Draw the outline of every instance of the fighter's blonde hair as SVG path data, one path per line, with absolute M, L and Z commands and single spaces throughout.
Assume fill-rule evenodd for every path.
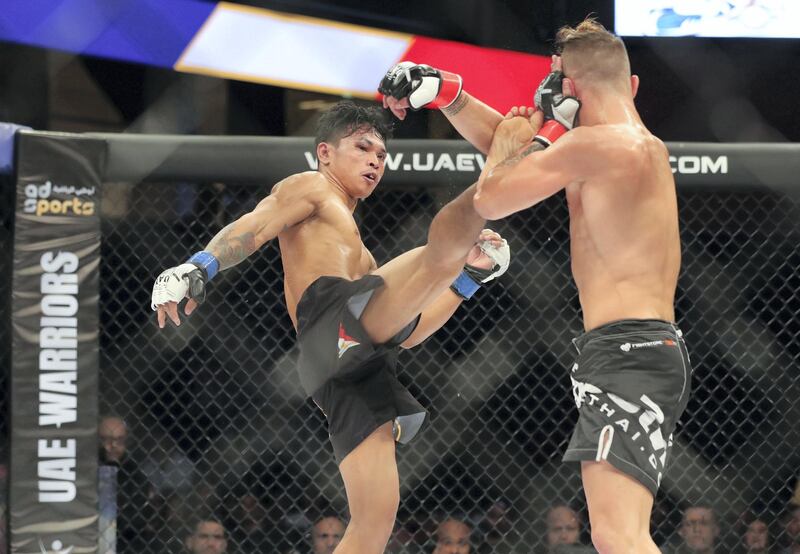
M 625 46 L 621 39 L 607 30 L 590 16 L 575 27 L 566 26 L 561 28 L 556 35 L 556 51 L 562 57 L 563 71 L 566 76 L 585 86 L 602 85 L 620 85 L 627 84 L 631 75 L 630 64 Z

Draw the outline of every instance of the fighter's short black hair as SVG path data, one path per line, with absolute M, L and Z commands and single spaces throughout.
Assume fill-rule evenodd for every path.
M 315 146 L 323 142 L 336 143 L 341 139 L 363 130 L 372 130 L 386 142 L 392 137 L 392 124 L 389 120 L 384 110 L 375 106 L 368 106 L 358 105 L 351 101 L 340 101 L 322 114 L 318 122 L 316 133 Z

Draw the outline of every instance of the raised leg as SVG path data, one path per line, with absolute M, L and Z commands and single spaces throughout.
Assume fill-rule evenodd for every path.
M 474 184 L 439 211 L 434 218 L 429 229 L 427 244 L 399 256 L 373 272 L 384 279 L 385 285 L 376 291 L 361 317 L 361 323 L 371 339 L 377 343 L 386 342 L 401 330 L 429 304 L 445 291 L 460 272 L 468 254 L 485 224 L 485 220 L 476 214 L 472 203 L 475 190 Z

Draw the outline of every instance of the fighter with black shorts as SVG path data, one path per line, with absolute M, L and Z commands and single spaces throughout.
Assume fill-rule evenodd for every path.
M 590 17 L 574 28 L 565 26 L 558 33 L 550 72 L 534 92 L 535 109 L 516 107 L 505 117 L 461 89 L 462 78 L 451 72 L 404 60 L 389 70 L 382 84 L 385 106 L 402 120 L 409 109 L 438 106 L 460 134 L 487 155 L 492 168 L 482 173 L 474 200 L 476 210 L 491 221 L 522 211 L 564 191 L 569 211 L 571 268 L 581 306 L 584 334 L 575 341 L 580 353 L 571 376 L 580 412 L 579 423 L 564 459 L 580 461 L 594 547 L 602 554 L 655 554 L 660 551 L 650 536 L 649 523 L 655 494 L 669 460 L 670 436 L 687 403 L 690 370 L 684 341 L 675 324 L 674 300 L 681 259 L 677 196 L 667 148 L 645 126 L 634 102 L 640 79 L 633 75 L 624 42 Z M 455 99 L 445 106 L 432 99 L 432 90 L 459 90 Z
M 399 478 L 395 454 L 396 442 L 405 443 L 416 435 L 426 419 L 426 411 L 396 378 L 397 349 L 414 347 L 440 328 L 482 284 L 506 272 L 510 259 L 508 244 L 496 233 L 483 228 L 485 220 L 476 214 L 473 204 L 474 184 L 434 215 L 425 243 L 379 266 L 364 245 L 353 215 L 359 200 L 371 195 L 384 173 L 389 125 L 380 109 L 342 102 L 330 109 L 319 121 L 316 148 L 319 170 L 295 174 L 281 181 L 255 208 L 220 231 L 204 249 L 186 262 L 161 273 L 154 283 L 151 306 L 158 311 L 158 323 L 162 328 L 168 318 L 179 326 L 178 303 L 188 298 L 184 311 L 188 316 L 204 297 L 206 283 L 218 273 L 242 261 L 275 237 L 279 240 L 287 310 L 298 334 L 300 378 L 304 389 L 327 416 L 329 435 L 348 496 L 350 523 L 335 553 L 377 554 L 383 552 L 393 528 L 399 501 Z

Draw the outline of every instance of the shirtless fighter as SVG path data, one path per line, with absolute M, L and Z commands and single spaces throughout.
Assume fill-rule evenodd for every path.
M 408 443 L 417 433 L 426 419 L 426 411 L 396 378 L 397 347 L 412 348 L 441 327 L 461 304 L 485 282 L 506 272 L 510 256 L 506 242 L 490 230 L 482 230 L 485 221 L 473 208 L 474 185 L 441 209 L 431 223 L 426 244 L 403 254 L 379 267 L 363 244 L 353 214 L 359 199 L 369 197 L 383 176 L 389 127 L 382 111 L 342 101 L 320 119 L 316 142 L 319 170 L 295 174 L 278 183 L 256 208 L 221 230 L 202 251 L 158 276 L 153 288 L 152 305 L 161 328 L 168 318 L 179 326 L 178 303 L 188 297 L 184 312 L 189 316 L 205 296 L 205 285 L 218 273 L 244 260 L 269 240 L 278 237 L 283 265 L 286 307 L 298 334 L 300 379 L 305 391 L 326 415 L 331 443 L 347 491 L 351 520 L 335 553 L 371 554 L 383 552 L 392 530 L 399 501 L 399 482 L 394 442 Z
M 553 70 L 536 91 L 537 112 L 517 109 L 507 119 L 462 91 L 459 76 L 406 62 L 391 69 L 382 83 L 386 106 L 399 116 L 434 101 L 469 141 L 500 163 L 480 177 L 475 203 L 478 213 L 494 220 L 534 205 L 564 188 L 569 206 L 572 269 L 582 309 L 585 333 L 573 341 L 579 355 L 571 371 L 572 388 L 580 417 L 563 460 L 581 462 L 582 479 L 589 509 L 593 543 L 600 553 L 659 553 L 649 531 L 651 509 L 669 458 L 674 428 L 689 399 L 691 370 L 685 342 L 674 321 L 674 298 L 681 259 L 675 186 L 665 145 L 646 129 L 634 105 L 639 79 L 631 75 L 628 55 L 621 40 L 590 19 L 573 28 L 561 28 L 557 38 L 558 55 L 553 57 Z

